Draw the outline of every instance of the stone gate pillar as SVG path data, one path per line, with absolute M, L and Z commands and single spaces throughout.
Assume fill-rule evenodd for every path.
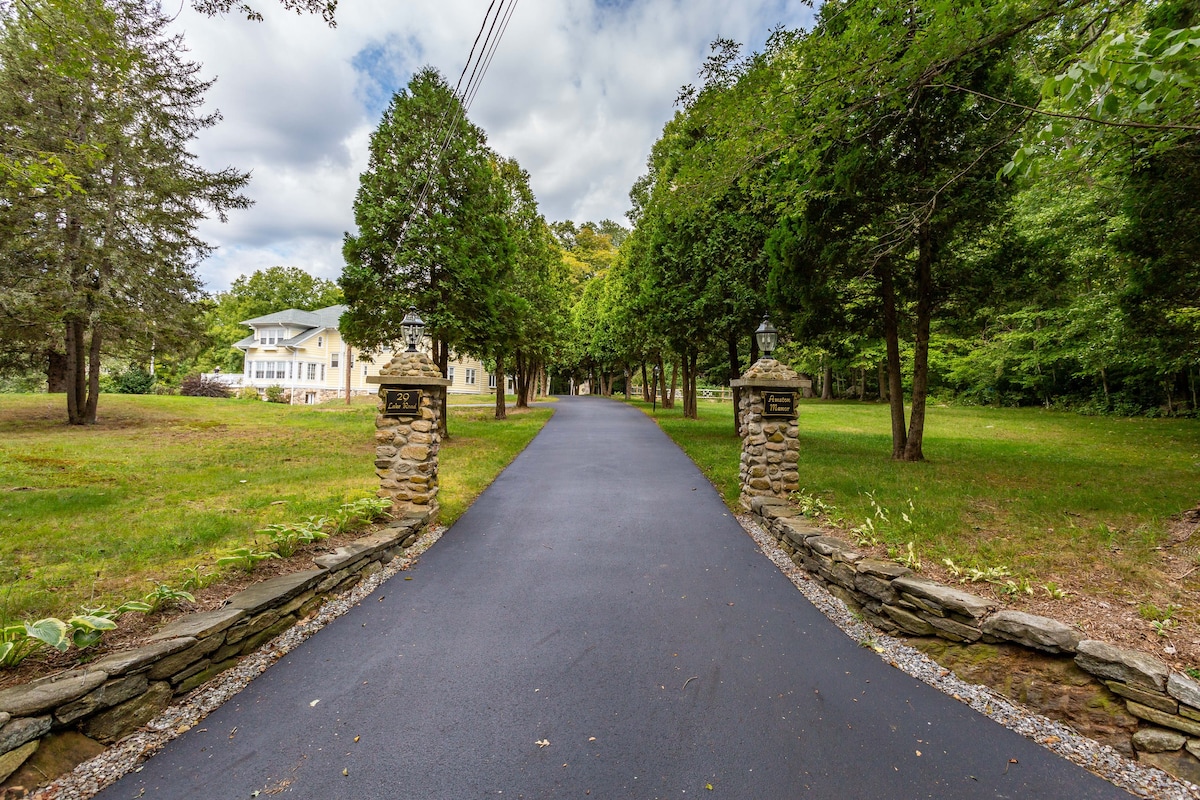
M 730 383 L 741 390 L 738 412 L 739 430 L 742 441 L 740 468 L 741 504 L 749 510 L 751 498 L 758 496 L 770 496 L 786 499 L 789 493 L 799 489 L 798 460 L 799 455 L 797 394 L 803 383 L 796 372 L 771 358 L 761 358 L 741 378 Z
M 381 482 L 379 496 L 393 499 L 393 515 L 399 518 L 411 512 L 429 512 L 432 519 L 438 508 L 438 453 L 440 445 L 439 421 L 442 399 L 450 382 L 427 356 L 419 352 L 402 352 L 381 368 L 378 377 L 369 376 L 366 381 L 379 384 L 379 413 L 376 418 L 376 470 Z

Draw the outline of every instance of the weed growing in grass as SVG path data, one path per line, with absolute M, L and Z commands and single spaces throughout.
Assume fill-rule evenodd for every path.
M 71 628 L 71 638 L 76 647 L 82 650 L 97 644 L 106 632 L 117 628 L 116 618 L 125 613 L 132 612 L 146 613 L 152 610 L 150 605 L 139 601 L 127 601 L 115 609 L 83 607 L 82 613 L 70 618 L 67 623 Z
M 1200 680 L 1200 668 L 1194 667 L 1185 670 L 1185 673 L 1190 677 L 1195 680 Z

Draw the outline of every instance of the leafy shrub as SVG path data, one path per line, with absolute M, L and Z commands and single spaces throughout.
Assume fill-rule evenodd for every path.
M 151 393 L 155 385 L 155 377 L 139 366 L 130 366 L 126 371 L 117 374 L 112 377 L 112 391 L 116 393 L 142 395 Z
M 270 525 L 257 532 L 267 536 L 269 543 L 281 557 L 287 558 L 294 554 L 298 547 L 306 544 L 325 539 L 330 535 L 322 529 L 330 522 L 329 518 L 310 516 L 306 521 L 299 523 L 283 523 Z
M 259 401 L 262 399 L 257 389 L 247 386 L 239 389 L 236 393 L 236 398 L 240 400 Z
M 265 391 L 266 401 L 274 403 L 287 403 L 290 398 L 289 394 L 282 386 L 276 385 L 268 386 Z
M 164 583 L 158 583 L 153 591 L 146 595 L 144 599 L 151 612 L 180 605 L 184 602 L 195 603 L 195 596 L 183 589 L 175 589 Z
M 180 388 L 180 394 L 185 396 L 204 397 L 227 398 L 232 396 L 229 388 L 224 384 L 213 380 L 207 379 L 200 375 L 195 374 L 187 376 L 182 382 Z

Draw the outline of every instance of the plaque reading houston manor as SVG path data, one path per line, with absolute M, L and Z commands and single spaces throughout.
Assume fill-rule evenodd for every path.
M 382 414 L 387 417 L 416 416 L 420 414 L 419 405 L 421 394 L 421 389 L 394 388 L 388 387 L 384 389 L 384 408 Z
M 796 415 L 795 400 L 795 392 L 763 391 L 763 417 L 791 417 Z

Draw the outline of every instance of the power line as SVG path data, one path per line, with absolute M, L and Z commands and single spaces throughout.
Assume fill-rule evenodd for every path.
M 438 127 L 438 135 L 433 141 L 442 140 L 432 161 L 428 165 L 427 173 L 417 200 L 413 205 L 398 236 L 393 255 L 398 251 L 416 214 L 423 209 L 431 191 L 434 177 L 442 158 L 454 137 L 455 131 L 477 93 L 512 16 L 517 0 L 498 0 L 492 0 L 487 9 L 453 93 L 458 102 L 444 113 Z M 469 69 L 471 73 L 465 90 L 461 84 Z M 484 40 L 480 48 L 480 37 Z

